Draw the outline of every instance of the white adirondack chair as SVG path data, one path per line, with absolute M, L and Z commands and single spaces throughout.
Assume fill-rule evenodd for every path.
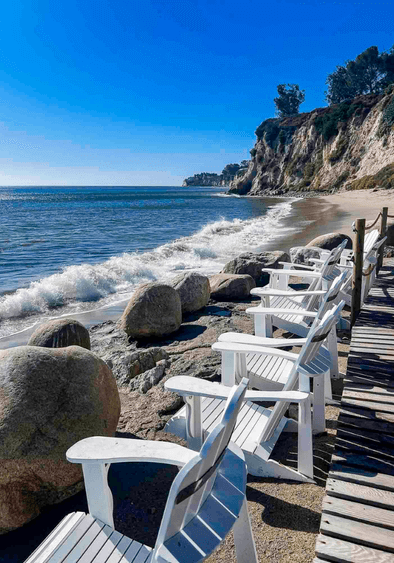
M 214 344 L 212 348 L 222 352 L 222 386 L 215 385 L 194 378 L 186 377 L 180 386 L 175 377 L 167 381 L 165 387 L 184 396 L 186 405 L 177 412 L 166 425 L 165 430 L 186 439 L 190 448 L 197 448 L 203 436 L 210 431 L 223 409 L 222 391 L 248 372 L 246 355 L 255 355 L 262 364 L 267 359 L 271 364 L 271 370 L 280 380 L 285 373 L 281 391 L 251 391 L 244 397 L 248 400 L 240 411 L 232 439 L 243 451 L 250 474 L 263 477 L 274 477 L 306 482 L 313 480 L 312 429 L 309 379 L 313 377 L 315 398 L 314 418 L 324 417 L 324 386 L 321 375 L 311 365 L 323 338 L 325 338 L 339 314 L 339 308 L 334 312 L 330 312 L 311 330 L 300 354 L 295 354 L 272 348 L 242 344 L 222 342 Z M 283 430 L 298 431 L 298 461 L 297 470 L 281 464 L 269 457 L 280 435 Z M 298 423 L 284 416 L 290 402 L 296 402 L 299 406 Z M 256 404 L 252 401 L 276 401 L 272 410 Z M 249 384 L 255 388 L 256 374 L 252 374 L 253 380 Z
M 72 462 L 82 463 L 89 509 L 88 515 L 80 512 L 69 514 L 24 563 L 175 563 L 179 562 L 192 563 L 204 561 L 233 529 L 238 563 L 257 563 L 257 556 L 249 519 L 245 494 L 247 470 L 242 451 L 230 440 L 247 387 L 248 380 L 243 378 L 239 385 L 228 390 L 222 416 L 203 444 L 199 453 L 176 444 L 154 441 L 98 437 L 88 438 L 77 443 L 67 451 L 67 459 Z M 132 461 L 157 462 L 173 464 L 182 467 L 172 484 L 155 545 L 153 549 L 114 531 L 112 496 L 107 483 L 108 468 L 111 463 Z
M 257 307 L 246 309 L 256 317 L 262 315 L 264 319 L 255 323 L 260 331 L 263 326 L 267 324 L 265 318 L 270 317 L 270 326 L 280 324 L 298 335 L 302 334 L 303 338 L 293 339 L 275 338 L 231 332 L 225 333 L 219 336 L 218 342 L 233 342 L 279 348 L 291 346 L 303 346 L 306 342 L 306 338 L 310 329 L 316 322 L 321 320 L 333 304 L 337 303 L 345 291 L 349 282 L 346 272 L 342 272 L 334 281 L 331 287 L 325 294 L 317 312 L 303 308 L 300 302 L 298 309 L 292 309 L 290 314 L 288 309 Z M 334 324 L 323 346 L 321 346 L 314 360 L 315 365 L 325 371 L 325 398 L 327 403 L 332 400 L 331 379 L 339 376 L 337 339 L 336 330 L 336 325 Z M 288 319 L 292 322 L 298 319 L 294 330 Z M 275 320 L 279 317 L 279 321 Z
M 276 348 L 262 346 L 261 341 L 257 343 L 217 341 L 211 348 L 222 353 L 222 383 L 231 383 L 234 377 L 237 381 L 241 375 L 249 377 L 250 387 L 263 391 L 273 391 L 288 390 L 287 384 L 290 380 L 291 390 L 296 389 L 307 392 L 311 392 L 309 379 L 313 379 L 313 431 L 317 434 L 325 431 L 325 388 L 326 382 L 329 378 L 330 369 L 329 364 L 319 352 L 330 331 L 336 323 L 344 304 L 343 300 L 331 310 L 326 312 L 321 321 L 317 321 L 310 330 L 306 338 L 299 354 L 282 351 Z M 300 376 L 298 381 L 298 372 Z
M 281 262 L 283 269 L 264 268 L 262 271 L 270 274 L 270 281 L 269 285 L 271 289 L 275 288 L 284 290 L 289 289 L 288 284 L 290 276 L 304 277 L 305 283 L 310 283 L 309 290 L 328 289 L 333 280 L 339 273 L 337 266 L 346 243 L 344 240 L 340 245 L 328 253 L 324 260 L 312 267 L 293 263 Z M 266 288 L 255 288 L 250 292 L 257 295 L 263 294 Z
M 290 257 L 292 264 L 297 259 L 297 255 L 304 250 L 313 250 L 319 254 L 319 258 L 324 260 L 330 252 L 324 249 L 317 247 L 306 247 L 298 246 L 290 248 Z M 364 240 L 364 255 L 366 255 L 373 246 L 378 240 L 379 236 L 379 231 L 375 229 L 366 234 Z M 353 250 L 349 249 L 344 249 L 341 256 L 341 263 L 346 264 L 346 262 L 351 261 L 354 255 Z
M 247 309 L 246 312 L 254 315 L 255 336 L 272 337 L 273 325 L 303 337 L 307 335 L 308 327 L 300 323 L 299 311 L 311 311 L 311 317 L 315 316 L 323 297 L 334 281 L 332 274 L 340 258 L 341 252 L 341 246 L 332 251 L 319 272 L 284 270 L 274 270 L 272 275 L 279 279 L 283 275 L 285 279 L 282 289 L 276 289 L 277 282 L 272 283 L 274 287 L 255 288 L 251 290 L 251 294 L 259 296 L 262 302 L 259 306 Z M 306 291 L 297 291 L 287 286 L 290 271 L 292 275 L 308 277 L 313 274 L 313 283 Z M 263 310 L 271 309 L 270 314 L 257 314 Z

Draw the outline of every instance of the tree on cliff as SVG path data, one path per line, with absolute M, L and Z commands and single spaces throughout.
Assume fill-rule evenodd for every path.
M 377 46 L 371 46 L 359 55 L 358 55 L 354 61 L 346 61 L 345 66 L 339 65 L 333 73 L 328 75 L 326 82 L 328 89 L 325 93 L 327 102 L 331 105 L 339 103 L 343 101 L 352 99 L 362 94 L 379 93 L 394 79 L 394 52 L 393 47 L 390 51 L 379 54 Z
M 300 90 L 299 85 L 297 84 L 280 84 L 276 87 L 279 95 L 277 98 L 274 98 L 274 102 L 277 108 L 277 115 L 281 118 L 294 115 L 299 113 L 299 106 L 304 102 L 305 98 L 305 90 Z

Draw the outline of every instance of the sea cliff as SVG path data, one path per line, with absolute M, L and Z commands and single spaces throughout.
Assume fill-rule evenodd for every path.
M 256 195 L 276 195 L 333 193 L 342 188 L 353 190 L 379 187 L 384 188 L 394 187 L 394 87 L 390 86 L 384 94 L 360 96 L 351 101 L 281 119 L 267 119 L 256 130 L 257 141 L 251 152 L 252 157 L 247 169 L 232 180 L 230 186 L 229 193 Z

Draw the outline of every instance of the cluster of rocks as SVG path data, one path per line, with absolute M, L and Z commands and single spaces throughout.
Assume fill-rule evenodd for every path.
M 77 440 L 93 435 L 112 436 L 116 431 L 150 439 L 160 437 L 166 421 L 181 403 L 179 396 L 164 390 L 164 380 L 179 374 L 212 379 L 220 378 L 220 356 L 211 352 L 211 346 L 223 332 L 234 331 L 253 333 L 253 322 L 244 312 L 254 298 L 249 295 L 252 287 L 265 285 L 270 277 L 261 269 L 282 267 L 280 263 L 289 261 L 289 256 L 283 251 L 257 253 L 245 253 L 227 263 L 221 272 L 209 278 L 196 272 L 183 273 L 166 284 L 157 282 L 140 285 L 135 292 L 118 322 L 106 322 L 88 330 L 76 320 L 64 318 L 48 322 L 33 333 L 27 345 L 0 351 L 0 534 L 17 528 L 38 515 L 43 506 L 61 501 L 82 488 L 81 466 L 66 462 L 65 453 Z

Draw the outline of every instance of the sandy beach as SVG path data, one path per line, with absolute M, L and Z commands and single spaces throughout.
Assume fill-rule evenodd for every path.
M 249 508 L 260 561 L 302 563 L 313 561 L 316 536 L 319 530 L 321 503 L 324 493 L 325 482 L 335 435 L 335 421 L 338 410 L 334 407 L 327 407 L 328 434 L 316 440 L 314 444 L 316 456 L 316 484 L 302 484 L 250 477 L 248 487 Z M 314 221 L 295 238 L 282 240 L 288 246 L 303 244 L 321 234 L 337 231 L 352 236 L 351 224 L 355 219 L 364 217 L 369 221 L 373 221 L 383 206 L 387 206 L 394 216 L 394 192 L 385 190 L 344 192 L 319 198 L 302 199 L 294 203 L 299 217 L 304 209 L 305 215 Z M 119 510 L 129 512 L 128 523 L 131 529 L 124 531 L 135 537 L 151 545 L 153 535 L 146 535 L 146 517 L 153 528 L 158 525 L 168 489 L 174 475 L 171 467 L 168 471 L 161 467 L 149 472 L 141 464 L 127 472 L 123 469 L 114 478 L 115 482 L 125 478 L 134 491 L 119 506 Z M 5 563 L 20 563 L 30 553 L 57 522 L 70 511 L 85 509 L 84 493 L 80 493 L 58 506 L 46 509 L 40 517 L 18 530 L 0 537 L 0 562 Z M 236 561 L 231 535 L 217 553 L 210 558 L 211 563 L 222 561 L 227 563 Z M 279 459 L 294 458 L 296 448 L 294 438 L 284 440 L 283 453 L 279 452 Z M 342 373 L 346 368 L 347 346 L 341 344 L 340 351 Z M 148 475 L 148 485 L 144 480 L 144 475 Z M 145 508 L 149 497 L 149 509 Z M 126 409 L 131 405 L 124 403 Z
M 336 206 L 346 215 L 338 218 L 338 230 L 350 236 L 353 235 L 351 227 L 352 222 L 359 218 L 365 218 L 367 223 L 371 223 L 377 216 L 383 207 L 388 207 L 388 213 L 394 216 L 394 190 L 388 190 L 380 189 L 375 191 L 375 190 L 344 191 L 321 198 L 323 202 Z M 388 224 L 394 222 L 394 219 L 388 218 Z M 379 220 L 375 227 L 379 229 Z

